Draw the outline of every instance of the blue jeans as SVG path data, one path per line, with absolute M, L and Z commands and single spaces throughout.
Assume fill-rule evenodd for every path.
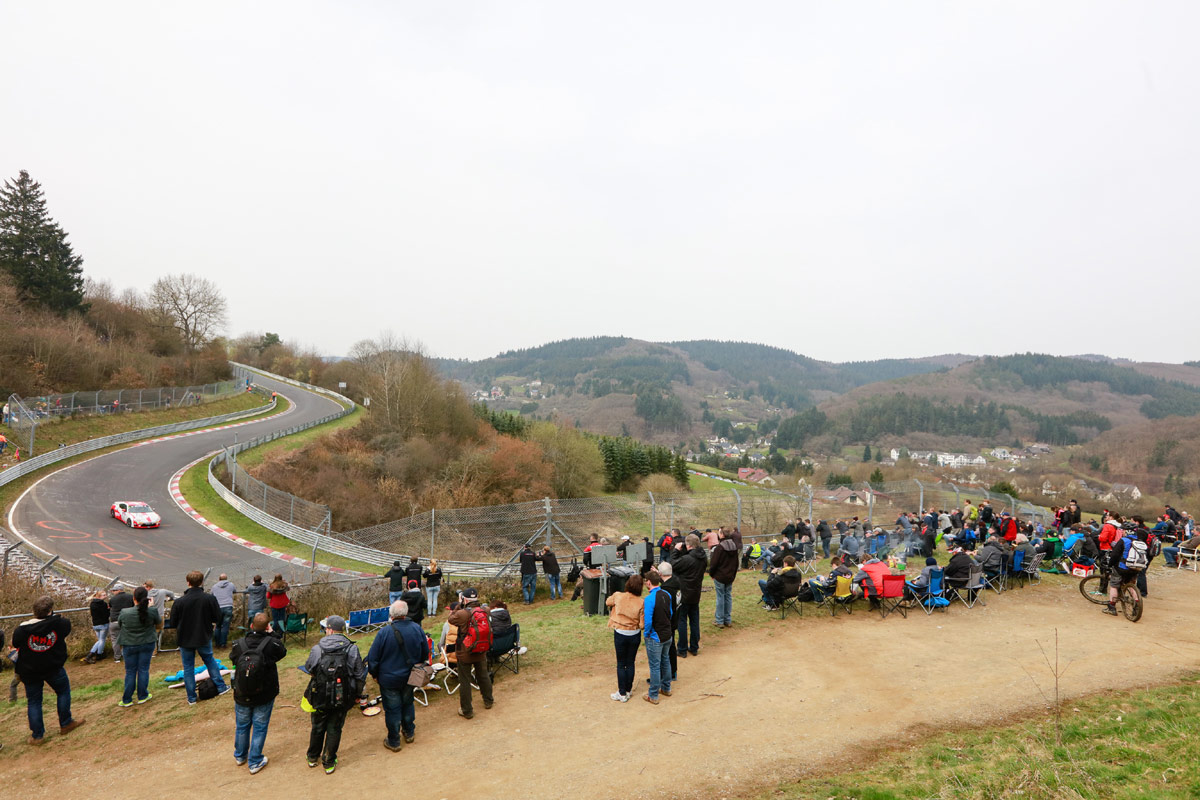
M 219 693 L 225 692 L 227 687 L 220 673 L 220 669 L 212 654 L 211 643 L 201 648 L 195 649 L 180 647 L 181 660 L 184 673 L 183 677 L 188 701 L 193 704 L 197 701 L 195 672 L 195 658 L 198 653 L 209 672 L 209 676 L 213 681 Z
M 220 647 L 225 647 L 228 640 L 228 635 L 233 616 L 233 607 L 220 607 L 221 613 L 221 618 L 216 628 L 213 641 L 215 646 Z
M 103 656 L 106 646 L 106 642 L 109 629 L 108 623 L 103 625 L 93 625 L 92 628 L 97 638 L 96 642 L 89 651 L 90 654 L 96 656 Z
M 561 599 L 562 595 L 561 578 L 559 574 L 550 574 L 546 576 L 550 589 L 552 599 Z
M 1180 548 L 1176 546 L 1163 546 L 1162 551 L 1165 558 L 1165 562 L 1167 566 L 1176 566 L 1178 555 Z
M 270 608 L 273 626 L 276 631 L 284 631 L 286 626 L 287 612 L 287 606 L 280 608 Z
M 526 603 L 532 603 L 536 592 L 536 574 L 521 575 L 522 589 L 523 596 Z
M 440 591 L 440 585 L 432 587 L 427 586 L 425 590 L 427 599 L 428 613 L 432 615 L 436 615 L 438 608 L 438 602 Z
M 732 621 L 732 583 L 725 584 L 714 579 L 713 582 L 716 594 L 715 619 L 716 624 L 725 625 L 730 625 Z
M 671 668 L 669 656 L 670 643 L 665 643 L 646 637 L 645 642 L 650 674 L 650 687 L 648 693 L 652 699 L 657 699 L 661 690 L 670 691 L 671 679 Z
M 388 595 L 389 597 L 389 606 L 398 600 L 400 600 L 403 593 L 403 591 L 389 591 Z
M 65 668 L 60 667 L 56 673 L 46 678 L 22 678 L 27 700 L 27 713 L 30 730 L 34 739 L 43 739 L 45 732 L 43 717 L 43 683 L 48 684 L 57 695 L 57 712 L 60 727 L 69 724 L 73 721 L 71 710 L 70 684 Z
M 767 580 L 759 580 L 758 584 L 761 594 L 761 602 L 765 605 L 770 603 L 770 599 L 767 594 Z
M 263 760 L 262 753 L 274 704 L 274 699 L 266 703 L 256 706 L 235 705 L 235 723 L 234 758 L 239 761 L 248 760 L 250 767 L 257 767 Z
M 124 646 L 125 677 L 122 702 L 131 703 L 136 685 L 138 700 L 145 700 L 149 694 L 149 669 L 155 646 L 154 641 L 150 643 Z
M 388 743 L 395 745 L 399 744 L 401 733 L 410 737 L 415 734 L 415 714 L 414 687 L 405 684 L 402 688 L 392 688 L 380 687 Z

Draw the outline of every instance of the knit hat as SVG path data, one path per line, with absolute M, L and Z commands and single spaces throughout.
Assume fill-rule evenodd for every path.
M 936 566 L 938 562 L 935 557 L 929 556 L 931 557 L 927 557 L 925 562 L 926 566 Z

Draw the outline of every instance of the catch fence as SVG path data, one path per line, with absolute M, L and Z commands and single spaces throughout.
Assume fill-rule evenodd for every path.
M 23 397 L 13 394 L 6 401 L 3 421 L 13 433 L 15 442 L 23 449 L 26 457 L 34 455 L 36 429 L 40 425 L 79 415 L 134 413 L 140 411 L 198 405 L 232 396 L 244 390 L 245 384 L 242 379 L 200 385 L 135 389 L 118 389 Z

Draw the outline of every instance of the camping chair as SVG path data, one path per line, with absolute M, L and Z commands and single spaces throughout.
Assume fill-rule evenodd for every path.
M 1006 587 L 1011 588 L 1013 581 L 1019 579 L 1024 576 L 1024 551 L 1020 550 L 1014 550 L 1012 556 L 1012 560 L 1006 573 L 1005 581 Z
M 824 585 L 819 579 L 809 579 L 808 584 L 813 594 L 813 599 L 816 609 L 826 608 L 830 610 L 832 615 L 834 614 L 833 603 L 833 591 L 831 587 Z
M 903 575 L 882 575 L 883 585 L 879 608 L 882 618 L 886 619 L 888 615 L 894 611 L 899 611 L 903 617 L 907 617 L 907 609 L 905 605 L 905 579 Z
M 838 608 L 844 609 L 848 614 L 852 614 L 852 606 L 856 599 L 852 587 L 852 582 L 850 577 L 842 576 L 837 577 L 836 587 L 832 599 L 831 611 L 834 617 Z
M 779 607 L 781 614 L 781 619 L 785 619 L 789 608 L 795 611 L 797 615 L 802 617 L 802 612 L 803 606 L 799 599 L 799 594 L 800 586 L 797 586 L 794 593 L 783 595 Z
M 818 570 L 816 565 L 815 548 L 812 542 L 801 544 L 797 560 L 797 566 L 803 574 L 810 573 L 817 574 Z
M 1036 553 L 1030 562 L 1024 566 L 1023 570 L 1025 574 L 1026 583 L 1032 585 L 1040 583 L 1040 567 L 1045 557 L 1045 553 Z
M 520 645 L 520 631 L 519 624 L 514 623 L 510 630 L 501 635 L 494 636 L 492 644 L 487 654 L 489 676 L 494 680 L 496 674 L 500 668 L 506 668 L 514 674 L 519 674 L 519 657 L 524 649 Z
M 356 610 L 349 613 L 346 621 L 347 633 L 357 633 L 361 631 L 365 631 L 369 629 L 370 610 Z
M 949 601 L 944 597 L 943 570 L 934 568 L 930 573 L 929 583 L 927 587 L 915 587 L 909 584 L 909 589 L 927 615 L 931 615 L 934 609 L 943 609 L 949 605 Z
M 453 647 L 448 647 L 442 651 L 442 662 L 443 668 L 435 672 L 435 675 L 441 674 L 444 688 L 448 695 L 452 695 L 458 691 L 460 687 L 458 670 L 458 666 L 455 657 L 455 653 Z M 472 680 L 472 687 L 478 690 L 478 686 Z M 454 682 L 453 687 L 451 684 L 451 678 Z
M 974 607 L 977 602 L 986 605 L 983 601 L 981 595 L 987 585 L 984 579 L 982 568 L 974 564 L 970 569 L 967 582 L 962 587 L 946 585 L 945 596 L 951 603 L 956 600 L 969 609 Z
M 289 613 L 285 619 L 283 635 L 284 643 L 289 635 L 295 638 L 302 637 L 305 642 L 307 641 L 307 633 L 309 625 L 309 617 L 307 613 Z
M 444 665 L 435 662 L 436 654 L 436 646 L 432 638 L 426 633 L 429 651 L 429 658 L 427 662 L 434 668 L 434 672 L 429 682 L 424 687 L 414 687 L 413 693 L 414 701 L 424 706 L 428 706 L 429 701 L 427 692 L 430 690 L 438 691 L 442 688 L 436 682 L 440 667 L 444 668 Z
M 1176 563 L 1177 569 L 1189 569 L 1194 572 L 1197 572 L 1198 563 L 1197 558 L 1197 550 L 1193 549 L 1186 549 L 1181 547 L 1176 554 Z M 1185 565 L 1185 560 L 1190 563 Z

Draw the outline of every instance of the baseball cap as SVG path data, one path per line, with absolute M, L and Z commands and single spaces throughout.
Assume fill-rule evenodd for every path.
M 460 592 L 459 596 L 464 600 L 472 600 L 478 598 L 478 592 L 473 588 L 468 588 Z
M 345 629 L 345 621 L 341 616 L 335 615 L 330 615 L 320 621 L 319 626 L 332 631 L 343 632 Z

